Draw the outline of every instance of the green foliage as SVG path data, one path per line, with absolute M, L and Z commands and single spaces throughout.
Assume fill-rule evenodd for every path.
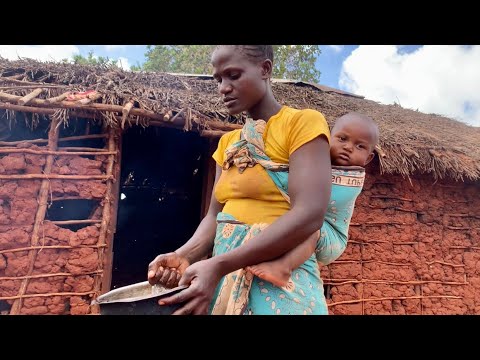
M 143 66 L 138 65 L 132 66 L 132 70 L 156 71 L 163 72 L 204 74 L 209 74 L 213 71 L 210 62 L 210 57 L 215 45 L 149 45 L 145 54 L 146 60 Z M 318 82 L 320 78 L 320 71 L 315 68 L 315 63 L 317 58 L 321 53 L 319 45 L 274 45 L 274 66 L 273 77 L 278 78 Z
M 274 45 L 274 77 L 285 79 L 300 80 L 302 81 L 319 82 L 321 72 L 315 68 L 315 64 L 316 60 L 321 53 L 319 45 Z
M 142 70 L 151 71 L 185 73 L 206 74 L 211 73 L 212 69 L 210 63 L 210 56 L 214 46 L 210 45 L 155 45 L 157 46 L 148 45 L 146 54 L 145 52 L 146 61 L 143 65 Z
M 113 66 L 120 67 L 118 63 L 115 61 L 107 57 L 101 57 L 103 56 L 96 57 L 94 56 L 93 51 L 90 51 L 86 57 L 83 56 L 78 54 L 73 56 L 73 62 L 74 64 L 85 65 L 106 66 Z M 66 60 L 67 59 L 62 60 L 65 62 Z

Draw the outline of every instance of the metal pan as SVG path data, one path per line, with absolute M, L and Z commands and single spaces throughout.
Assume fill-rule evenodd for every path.
M 188 286 L 180 286 L 172 289 L 168 289 L 160 285 L 150 285 L 148 281 L 138 283 L 112 290 L 100 296 L 95 300 L 92 301 L 92 305 L 98 304 L 100 308 L 100 315 L 170 315 L 183 304 L 166 305 L 162 306 L 158 305 L 158 299 L 180 292 Z

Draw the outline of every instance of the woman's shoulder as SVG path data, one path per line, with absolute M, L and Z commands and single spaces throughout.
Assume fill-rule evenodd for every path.
M 224 149 L 234 142 L 239 140 L 242 129 L 236 129 L 223 134 L 220 139 L 218 147 Z
M 310 120 L 317 121 L 326 122 L 325 116 L 319 111 L 314 109 L 308 108 L 304 109 L 298 110 L 297 111 L 294 117 L 299 121 L 312 121 Z
M 288 126 L 294 125 L 300 123 L 304 123 L 315 122 L 320 123 L 323 125 L 327 125 L 325 117 L 320 111 L 313 109 L 309 108 L 303 109 L 298 109 L 286 106 L 281 113 L 282 120 L 278 122 Z
M 242 129 L 234 129 L 236 130 L 232 130 L 222 135 L 220 139 L 220 142 L 225 142 L 227 143 L 235 140 L 240 137 L 240 132 L 241 134 Z
M 298 109 L 286 107 L 282 113 L 282 121 L 277 121 L 275 125 L 282 127 L 284 131 L 288 132 L 298 127 L 305 128 L 312 126 L 316 128 L 328 129 L 328 124 L 326 120 L 324 115 L 319 111 L 310 108 L 302 109 Z

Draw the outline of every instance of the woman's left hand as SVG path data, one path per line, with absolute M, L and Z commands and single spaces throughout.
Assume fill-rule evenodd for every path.
M 160 300 L 159 305 L 167 305 L 179 303 L 185 303 L 182 307 L 176 310 L 172 315 L 206 315 L 213 297 L 217 285 L 223 275 L 220 270 L 215 258 L 210 259 L 197 262 L 189 266 L 185 271 L 179 282 L 179 286 L 184 285 L 189 285 L 189 287 L 174 295 Z

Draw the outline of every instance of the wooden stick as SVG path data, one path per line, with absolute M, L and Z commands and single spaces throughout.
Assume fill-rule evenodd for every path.
M 363 302 L 379 301 L 390 300 L 402 300 L 417 299 L 438 298 L 462 299 L 463 299 L 463 297 L 457 296 L 439 295 L 435 295 L 433 296 L 423 296 L 401 297 L 390 297 L 376 298 L 362 299 L 343 301 L 328 304 L 329 307 L 338 305 L 343 304 L 349 304 Z
M 111 220 L 108 226 L 106 240 L 105 239 L 106 246 L 104 256 L 106 258 L 103 269 L 102 286 L 101 294 L 110 291 L 111 286 L 113 263 L 113 250 L 114 238 L 117 227 L 117 215 L 119 206 L 118 206 L 120 198 L 121 174 L 121 156 L 117 156 L 114 163 L 113 176 L 114 182 L 112 185 L 112 193 L 113 201 L 111 207 L 110 218 Z M 116 144 L 116 149 L 120 155 L 122 152 L 122 137 L 118 136 Z
M 95 294 L 95 291 L 91 291 L 87 292 L 78 293 L 72 292 L 55 293 L 35 294 L 28 294 L 6 297 L 0 297 L 0 300 L 12 300 L 16 299 L 14 303 L 14 306 L 19 300 L 20 302 L 23 298 L 40 297 L 62 296 L 83 296 L 93 294 Z M 20 313 L 13 313 L 13 304 L 10 313 L 12 315 L 16 315 Z
M 43 150 L 37 150 L 25 148 L 0 148 L 0 153 L 27 153 L 41 155 L 65 155 L 69 156 L 84 155 L 92 155 L 96 156 L 103 155 L 110 155 L 113 153 L 106 151 L 98 151 L 94 153 L 90 152 L 57 151 Z
M 62 101 L 51 103 L 46 100 L 40 99 L 33 99 L 30 103 L 41 107 L 52 108 L 64 108 L 84 110 L 101 111 L 123 113 L 124 107 L 118 105 L 102 104 L 96 103 L 85 105 L 81 105 L 77 103 L 73 103 L 68 101 Z M 136 116 L 147 118 L 158 121 L 168 123 L 169 119 L 168 114 L 159 114 L 146 110 L 138 108 L 132 108 L 129 114 Z M 205 119 L 203 122 L 207 128 L 229 131 L 241 128 L 243 125 L 226 123 L 218 119 Z M 16 102 L 22 97 L 1 92 L 0 93 L 0 100 L 17 103 Z M 183 124 L 186 119 L 179 115 L 178 119 Z M 40 112 L 36 110 L 31 112 Z M 121 118 L 119 123 L 121 125 Z
M 222 136 L 227 133 L 226 131 L 212 130 L 203 130 L 202 132 L 201 130 L 200 136 L 208 138 L 218 138 Z
M 449 229 L 456 230 L 470 230 L 475 228 L 467 227 L 461 227 L 449 226 L 445 226 Z
M 470 246 L 451 246 L 448 248 L 457 249 L 471 249 L 480 250 L 480 247 Z
M 432 280 L 430 281 L 427 280 L 423 281 L 398 281 L 365 279 L 363 280 L 350 280 L 342 281 L 339 279 L 325 279 L 323 284 L 327 284 L 335 286 L 339 286 L 354 283 L 373 283 L 378 284 L 383 283 L 387 284 L 410 285 L 417 285 L 422 284 L 433 283 L 447 285 L 469 285 L 469 282 L 445 282 Z
M 381 195 L 370 195 L 370 198 L 390 199 L 400 200 L 405 201 L 413 202 L 415 200 L 406 198 L 393 196 Z
M 0 81 L 8 81 L 13 82 L 18 81 L 22 83 L 24 82 L 18 80 L 22 79 L 25 75 L 26 74 L 18 74 L 16 75 L 15 75 L 7 77 L 0 77 Z M 37 84 L 36 84 L 37 86 L 39 85 Z
M 53 196 L 52 199 L 52 201 L 66 200 L 99 200 L 98 198 L 88 197 L 89 198 L 82 196 Z
M 184 111 L 186 109 L 182 109 L 174 115 L 169 121 L 170 122 L 172 122 L 173 123 L 176 119 L 180 117 L 180 116 Z
M 23 97 L 18 100 L 18 105 L 25 105 L 38 96 L 45 90 L 41 88 L 39 88 L 35 89 L 35 90 Z
M 375 151 L 377 152 L 380 157 L 385 158 L 387 156 L 382 149 L 380 145 L 377 144 L 375 147 Z
M 43 278 L 47 277 L 64 276 L 71 276 L 75 277 L 76 276 L 95 275 L 99 275 L 102 273 L 98 271 L 94 271 L 94 272 L 81 273 L 77 274 L 67 273 L 60 273 L 42 274 L 26 276 L 21 276 L 15 277 L 17 276 L 7 277 L 0 277 L 0 280 L 17 280 L 22 279 Z
M 441 261 L 434 261 L 430 262 L 426 262 L 427 265 L 431 265 L 435 263 L 436 263 L 449 266 L 456 267 L 465 267 L 465 265 L 463 264 L 457 264 L 449 263 Z
M 44 83 L 31 82 L 22 80 L 18 80 L 24 76 L 23 74 L 19 75 L 10 77 L 0 77 L 0 81 L 5 81 L 19 84 L 24 85 L 33 85 L 37 87 L 39 86 L 48 85 Z M 61 87 L 61 85 L 56 85 L 59 87 Z M 62 87 L 68 87 L 66 85 Z
M 387 262 L 375 260 L 358 261 L 356 260 L 336 260 L 333 264 L 352 263 L 357 263 L 361 264 L 370 263 L 376 263 L 388 265 L 401 266 L 410 266 L 413 264 L 407 263 L 399 263 Z
M 103 270 L 105 266 L 104 261 L 104 249 L 103 245 L 106 245 L 107 233 L 111 219 L 111 208 L 113 181 L 113 171 L 115 159 L 115 155 L 109 155 L 106 173 L 110 178 L 107 182 L 106 194 L 103 204 L 102 219 L 98 243 L 101 246 L 98 251 L 98 262 L 99 270 Z M 112 152 L 116 151 L 115 131 L 112 127 L 109 130 L 108 150 Z M 101 292 L 102 288 L 102 278 L 99 277 L 95 279 L 94 287 L 95 293 Z M 98 314 L 100 311 L 98 304 L 91 307 L 92 314 Z
M 209 129 L 216 130 L 230 131 L 238 129 L 240 129 L 244 126 L 239 124 L 227 123 L 220 120 L 210 120 L 206 122 L 206 124 Z
M 128 117 L 131 110 L 133 108 L 134 102 L 133 100 L 129 100 L 124 106 L 122 110 L 121 128 L 124 129 L 124 127 L 127 117 Z
M 99 245 L 80 245 L 76 246 L 60 245 L 41 245 L 37 246 L 31 246 L 27 247 L 17 248 L 2 250 L 1 249 L 0 254 L 6 253 L 10 253 L 23 251 L 27 251 L 35 249 L 66 249 L 87 248 L 97 248 L 101 246 Z
M 27 85 L 23 86 L 19 85 L 6 86 L 2 86 L 1 85 L 0 90 L 13 90 L 22 89 L 37 88 L 39 84 L 37 84 L 33 85 Z M 47 85 L 40 84 L 41 85 L 42 85 L 42 88 L 65 88 L 65 86 L 59 85 Z
M 54 103 L 62 101 L 68 97 L 71 93 L 72 92 L 68 91 L 58 96 L 46 99 L 46 103 Z
M 90 135 L 86 135 L 76 136 L 61 138 L 58 140 L 59 142 L 72 141 L 82 140 L 89 139 L 103 138 L 108 137 L 104 134 L 94 134 Z M 35 144 L 48 142 L 48 139 L 36 139 L 32 140 L 26 140 L 7 142 L 9 141 L 0 141 L 0 146 L 11 146 L 26 143 L 30 143 Z
M 385 225 L 407 225 L 406 223 L 402 222 L 393 222 L 395 221 L 390 222 L 386 221 L 388 222 L 365 222 L 364 225 L 368 226 Z
M 86 97 L 88 98 L 81 99 L 77 101 L 77 104 L 81 105 L 85 105 L 89 104 L 94 101 L 99 99 L 103 96 L 102 95 L 98 93 L 93 95 Z
M 42 107 L 52 108 L 82 109 L 99 111 L 114 112 L 122 113 L 123 107 L 119 105 L 105 104 L 96 103 L 85 105 L 78 104 L 78 102 L 73 103 L 69 101 L 63 101 L 55 103 L 50 103 L 45 100 L 41 99 L 32 99 L 30 102 L 35 105 Z M 151 111 L 146 110 L 137 108 L 131 108 L 131 114 L 156 120 L 164 121 L 164 115 L 155 113 Z M 0 93 L 0 100 L 12 102 L 17 102 L 22 98 L 19 96 L 13 95 L 1 92 Z
M 74 151 L 91 152 L 103 152 L 107 151 L 106 149 L 102 148 L 81 147 L 60 147 L 58 148 L 64 151 Z
M 39 238 L 39 230 L 45 218 L 47 208 L 50 183 L 47 176 L 42 182 L 37 200 L 38 206 L 35 218 L 35 221 L 32 233 L 31 246 L 37 246 Z M 57 149 L 57 144 L 59 132 L 57 128 L 58 120 L 56 119 L 51 120 L 48 138 L 48 146 L 49 150 L 54 151 Z M 24 279 L 20 287 L 17 300 L 15 300 L 11 308 L 11 315 L 19 314 L 23 304 L 22 298 L 26 291 L 29 279 Z M 32 274 L 37 253 L 38 253 L 37 249 L 29 250 L 28 259 L 28 264 L 27 276 Z M 46 176 L 50 175 L 52 169 L 54 157 L 53 155 L 48 155 L 46 161 L 45 166 L 43 171 Z
M 73 180 L 107 180 L 111 177 L 107 175 L 70 175 L 48 174 L 13 174 L 11 175 L 0 175 L 0 180 L 11 180 L 40 179 L 52 179 Z M 52 154 L 47 156 L 53 156 Z
M 179 129 L 183 129 L 183 125 L 186 119 L 181 116 L 178 116 L 178 124 L 169 122 L 167 120 L 162 114 L 156 114 L 142 109 L 132 108 L 128 115 L 134 115 L 151 119 L 148 125 L 174 128 Z M 193 130 L 204 132 L 203 136 L 206 137 L 216 138 L 220 137 L 225 133 L 229 131 L 242 128 L 242 125 L 225 123 L 217 119 L 212 120 L 205 120 L 204 123 L 207 128 L 217 129 L 222 131 L 212 132 L 215 130 L 200 130 L 198 127 Z M 40 114 L 51 115 L 56 111 L 49 108 L 27 107 L 22 107 L 18 105 L 0 102 L 0 108 L 23 112 L 39 113 Z M 78 109 L 97 111 L 117 111 L 121 109 L 123 114 L 123 108 L 119 106 L 116 108 L 90 108 L 86 106 L 77 106 Z M 83 118 L 97 118 L 93 115 L 76 111 L 72 111 L 70 115 Z M 11 99 L 5 96 L 10 94 L 1 93 L 0 99 L 11 101 L 16 101 L 16 98 Z M 58 106 L 61 107 L 74 108 L 76 107 L 68 102 L 68 106 Z M 118 123 L 122 125 L 122 118 L 119 117 L 115 117 Z M 52 107 L 60 103 L 45 103 L 45 106 L 49 105 Z M 95 105 L 106 105 L 104 104 L 92 104 Z M 176 115 L 175 117 L 171 120 L 176 120 Z M 111 105 L 115 107 L 117 105 Z
M 405 209 L 400 207 L 396 207 L 393 209 L 400 211 L 412 213 L 422 213 L 416 210 Z
M 101 223 L 101 220 L 86 219 L 84 220 L 74 220 L 56 221 L 48 221 L 51 223 L 57 225 L 65 225 L 84 224 L 92 224 Z
M 24 112 L 34 113 L 46 115 L 53 115 L 56 111 L 56 109 L 47 108 L 43 108 L 28 106 L 22 106 L 8 103 L 0 102 L 0 109 L 7 109 L 15 111 Z M 75 111 L 74 110 L 69 113 L 70 117 L 82 118 L 91 119 L 98 119 L 99 117 L 97 112 L 93 113 L 95 114 L 87 113 L 83 110 Z

